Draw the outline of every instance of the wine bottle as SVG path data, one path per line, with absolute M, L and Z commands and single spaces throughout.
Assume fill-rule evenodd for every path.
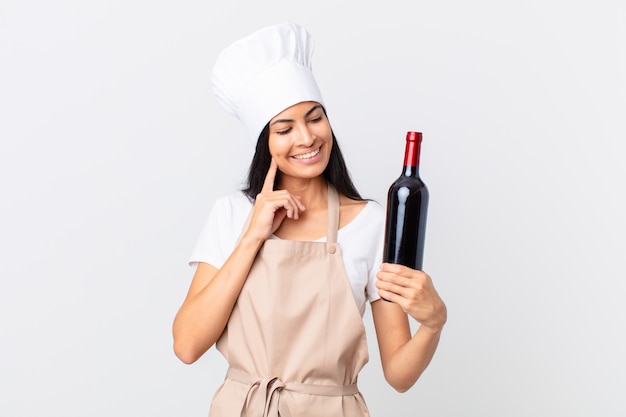
M 429 193 L 427 187 L 420 177 L 419 172 L 419 167 L 422 133 L 409 131 L 406 136 L 406 142 L 403 172 L 389 188 L 388 195 L 383 257 L 384 262 L 404 265 L 417 270 L 422 270 Z

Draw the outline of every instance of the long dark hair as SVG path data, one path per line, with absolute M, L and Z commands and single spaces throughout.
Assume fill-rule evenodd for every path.
M 269 149 L 269 122 L 259 136 L 256 147 L 255 153 L 250 164 L 247 181 L 247 187 L 242 190 L 252 202 L 254 201 L 257 195 L 261 192 L 265 178 L 270 166 L 271 160 L 271 155 Z M 365 201 L 357 190 L 352 181 L 334 133 L 332 131 L 332 146 L 329 161 L 323 175 L 329 185 L 332 185 L 338 192 L 353 200 Z M 276 177 L 274 186 L 276 187 L 280 181 L 280 171 L 278 171 Z

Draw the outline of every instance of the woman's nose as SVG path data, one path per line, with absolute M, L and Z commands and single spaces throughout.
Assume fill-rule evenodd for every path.
M 314 142 L 315 140 L 315 136 L 313 131 L 308 128 L 309 127 L 305 125 L 300 127 L 299 132 L 299 144 L 302 146 L 307 147 L 311 146 Z

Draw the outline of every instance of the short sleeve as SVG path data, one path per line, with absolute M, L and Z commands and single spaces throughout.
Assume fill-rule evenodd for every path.
M 217 199 L 210 211 L 195 246 L 189 259 L 189 266 L 196 267 L 199 262 L 207 263 L 219 269 L 224 263 L 233 250 L 246 220 L 252 204 L 242 192 L 237 192 Z
M 360 213 L 348 224 L 339 230 L 338 241 L 341 245 L 344 264 L 356 303 L 361 315 L 364 313 L 367 301 L 372 302 L 380 298 L 376 286 L 377 274 L 380 268 L 384 233 L 384 210 L 379 203 L 370 200 Z

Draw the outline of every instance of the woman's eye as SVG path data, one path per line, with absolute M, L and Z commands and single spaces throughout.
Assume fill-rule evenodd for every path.
M 287 129 L 280 130 L 276 132 L 279 135 L 284 135 L 288 133 L 292 129 L 290 128 L 285 128 Z
M 323 119 L 321 118 L 323 117 L 320 116 L 316 117 L 312 119 L 311 118 L 311 122 L 315 123 L 320 121 Z

